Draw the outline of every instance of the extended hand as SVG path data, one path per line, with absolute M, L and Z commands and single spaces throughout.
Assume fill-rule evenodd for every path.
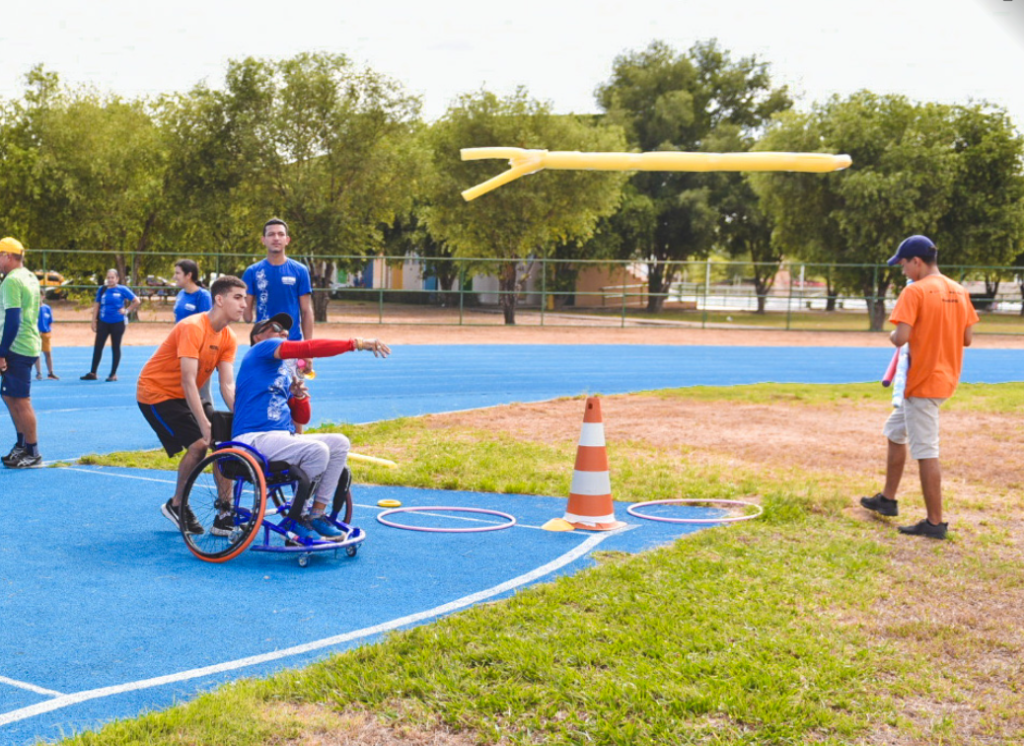
M 377 339 L 364 339 L 362 349 L 372 351 L 376 357 L 387 358 L 391 351 L 390 348 L 383 342 Z

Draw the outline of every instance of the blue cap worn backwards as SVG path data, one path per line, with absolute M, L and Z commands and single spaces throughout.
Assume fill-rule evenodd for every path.
M 896 253 L 887 261 L 888 266 L 893 266 L 897 264 L 902 260 L 907 260 L 918 257 L 930 263 L 934 261 L 937 255 L 937 250 L 934 243 L 927 237 L 923 235 L 912 235 L 904 240 L 899 246 Z

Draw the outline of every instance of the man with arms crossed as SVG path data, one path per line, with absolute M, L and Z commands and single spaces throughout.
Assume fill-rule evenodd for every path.
M 37 277 L 23 266 L 24 246 L 11 236 L 0 239 L 0 272 L 6 275 L 0 287 L 0 395 L 10 414 L 17 434 L 16 446 L 1 461 L 8 468 L 34 468 L 42 465 L 42 458 L 38 450 L 37 422 L 30 396 L 31 371 L 41 352 L 41 338 L 37 328 L 40 299 L 40 287 Z
M 235 394 L 233 366 L 238 340 L 228 324 L 241 321 L 246 307 L 245 283 L 237 277 L 223 275 L 212 284 L 213 307 L 206 313 L 195 314 L 179 322 L 143 368 L 137 386 L 138 405 L 169 456 L 186 451 L 179 464 L 175 494 L 162 507 L 162 513 L 178 527 L 183 519 L 186 532 L 200 535 L 204 530 L 189 509 L 182 518 L 180 507 L 185 484 L 191 472 L 206 454 L 212 440 L 212 407 L 205 408 L 201 400 L 199 390 L 216 369 L 219 378 L 221 395 L 229 409 L 234 409 Z M 215 521 L 213 533 L 219 532 Z
M 861 506 L 885 516 L 898 516 L 896 495 L 906 462 L 908 442 L 911 457 L 918 461 L 927 517 L 916 524 L 898 527 L 901 533 L 944 540 L 949 525 L 943 521 L 939 451 L 939 408 L 946 399 L 952 396 L 959 382 L 964 348 L 972 343 L 973 325 L 980 320 L 964 288 L 940 273 L 937 264 L 937 250 L 930 238 L 915 234 L 903 241 L 888 265 L 901 265 L 904 275 L 912 282 L 900 294 L 889 321 L 897 326 L 889 337 L 897 348 L 909 342 L 910 367 L 908 371 L 903 404 L 893 410 L 882 431 L 888 440 L 885 488 L 875 496 L 861 498 Z

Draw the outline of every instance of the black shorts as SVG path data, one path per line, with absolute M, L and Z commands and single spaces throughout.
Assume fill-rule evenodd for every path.
M 172 457 L 182 450 L 186 450 L 195 442 L 202 439 L 201 430 L 185 399 L 174 399 L 152 404 L 137 403 L 148 423 L 157 435 L 168 456 Z M 212 406 L 206 412 L 208 418 L 212 416 Z

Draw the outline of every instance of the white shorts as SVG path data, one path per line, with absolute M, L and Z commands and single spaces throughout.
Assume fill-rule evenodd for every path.
M 894 408 L 883 428 L 882 434 L 891 441 L 901 445 L 909 444 L 911 458 L 916 460 L 939 457 L 939 409 L 946 399 L 942 398 L 924 398 L 912 397 L 905 399 L 901 407 Z

